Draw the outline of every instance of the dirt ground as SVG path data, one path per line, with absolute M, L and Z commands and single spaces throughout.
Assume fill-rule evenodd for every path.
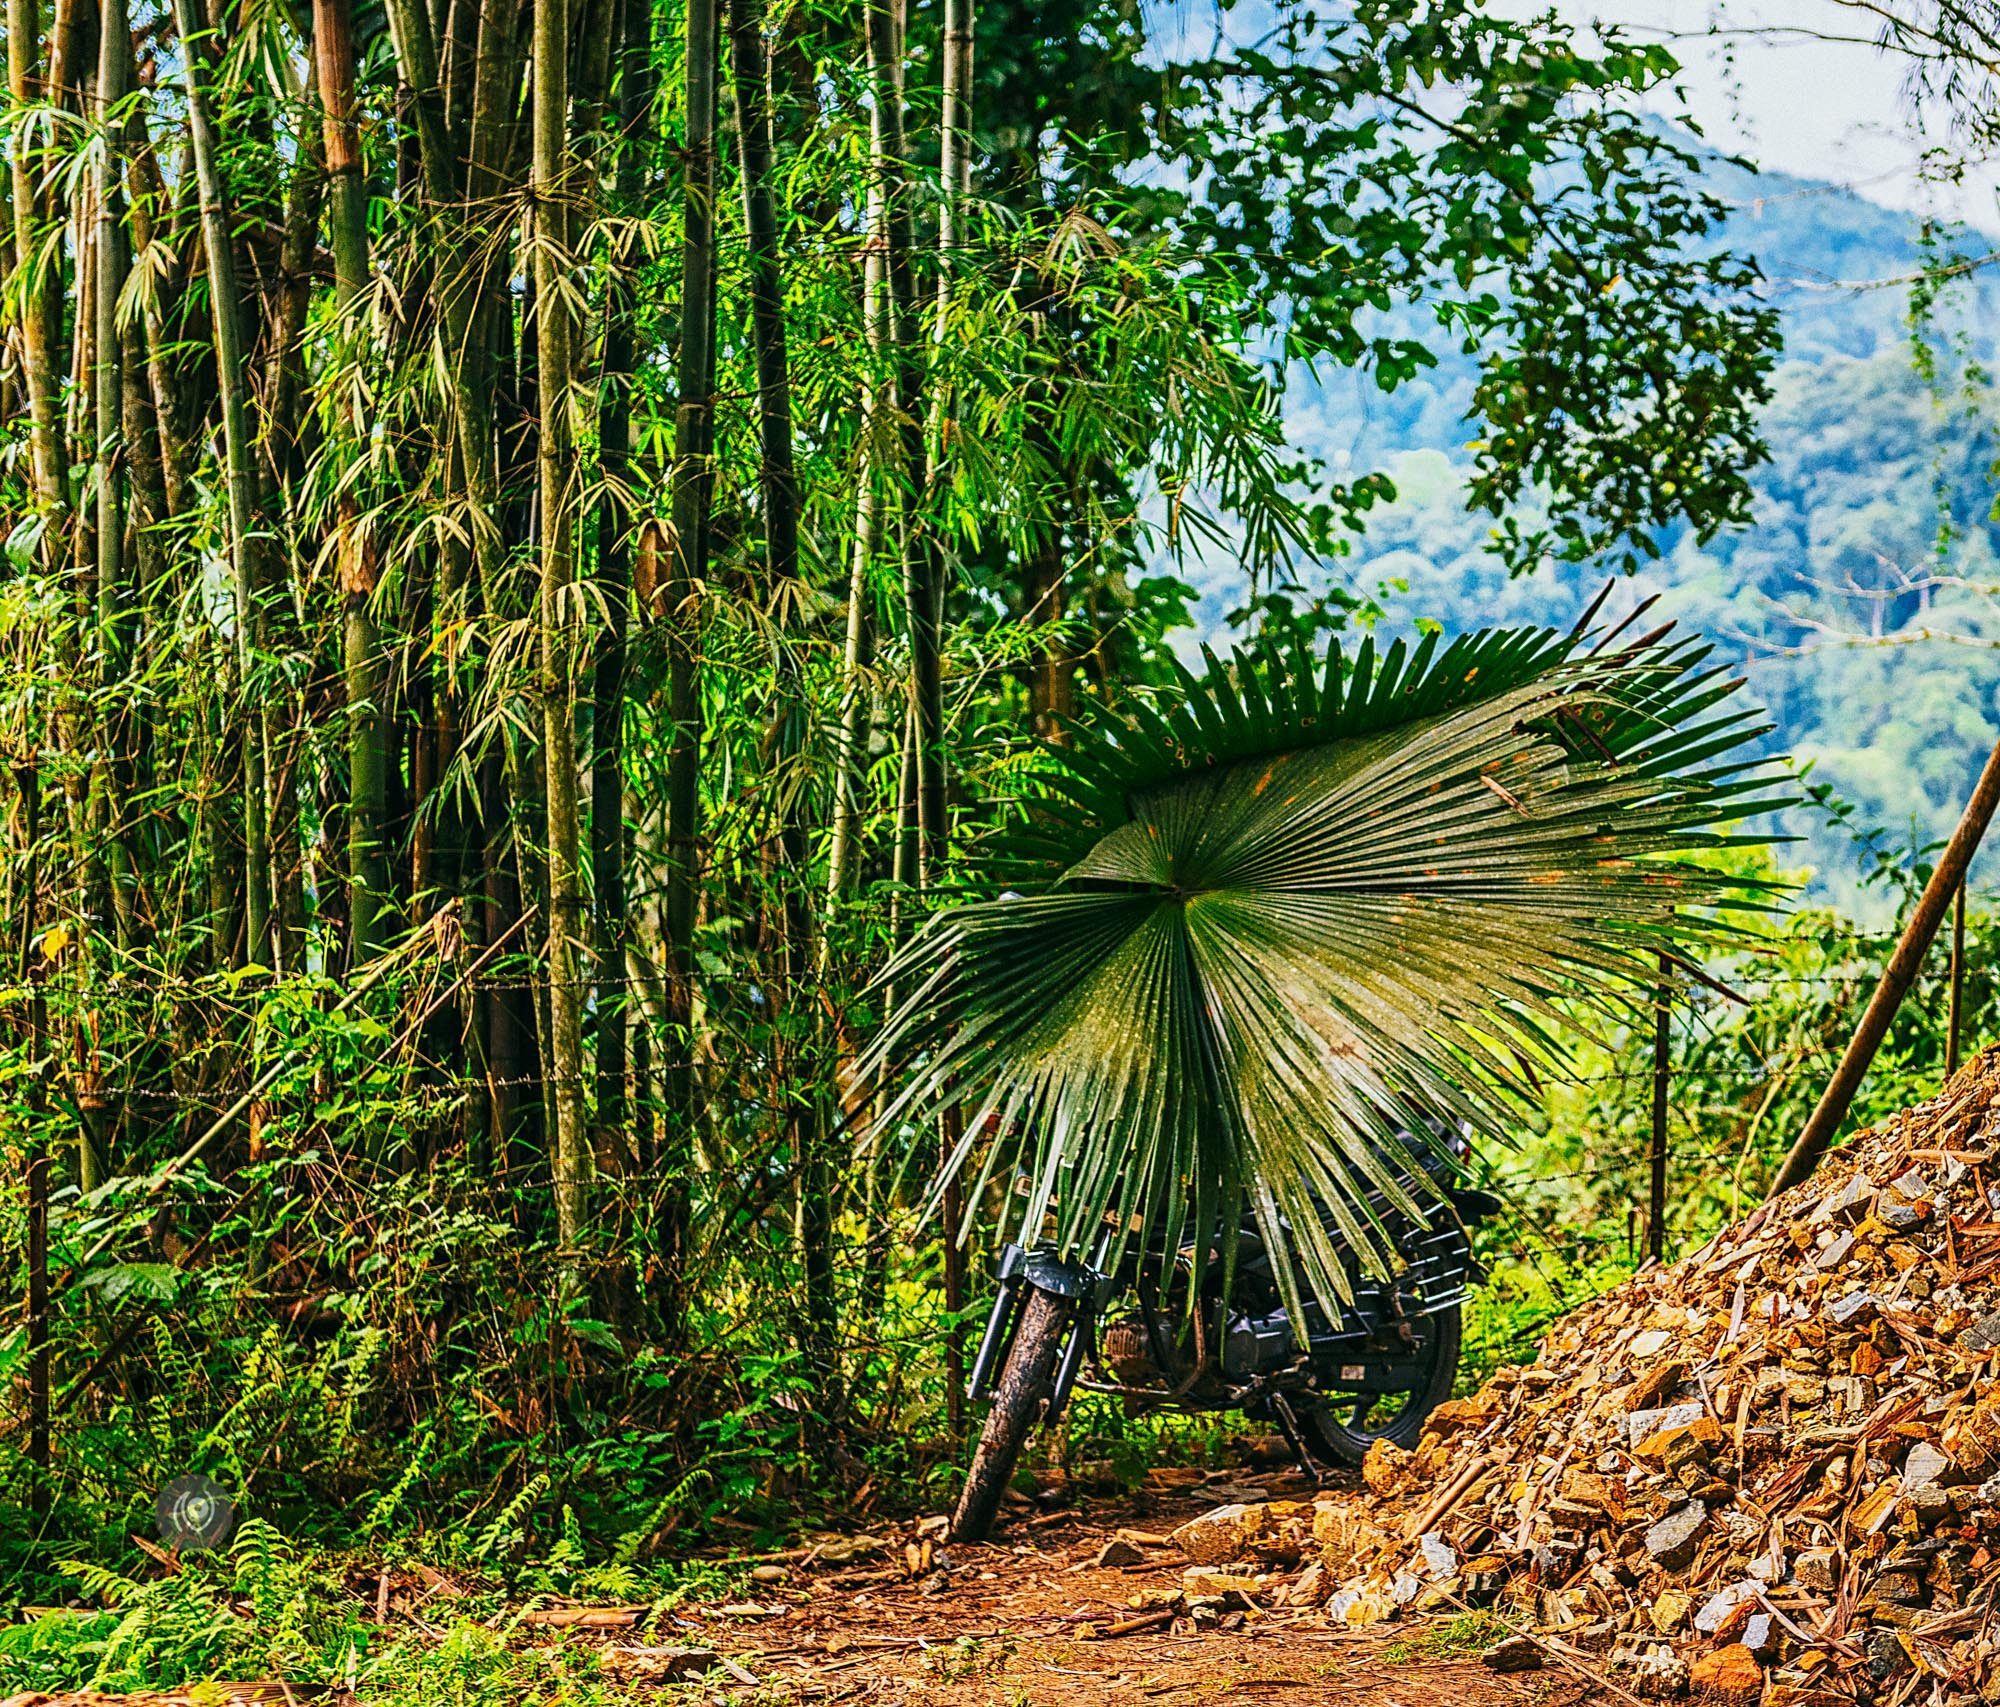
M 1165 1534 L 1202 1510 L 1238 1501 L 1311 1498 L 1314 1488 L 1294 1469 L 1154 1472 L 1142 1490 L 1095 1498 L 1071 1489 L 1047 1490 L 1054 1510 L 1025 1502 L 1010 1509 L 989 1544 L 959 1547 L 941 1540 L 942 1523 L 880 1523 L 821 1535 L 789 1553 L 749 1560 L 717 1554 L 742 1599 L 684 1600 L 669 1609 L 535 1603 L 491 1618 L 513 1647 L 597 1651 L 598 1700 L 700 1701 L 706 1707 L 772 1707 L 849 1702 L 899 1707 L 1306 1707 L 1570 1707 L 1629 1698 L 1571 1658 L 1549 1651 L 1541 1669 L 1502 1675 L 1478 1659 L 1495 1627 L 1408 1619 L 1388 1632 L 1331 1626 L 1321 1610 L 1243 1601 L 1192 1620 L 1176 1597 L 1187 1562 Z M 213 1684 L 143 1696 L 17 1696 L 0 1707 L 364 1707 L 369 1693 L 268 1682 Z M 388 1571 L 378 1588 L 388 1623 L 437 1617 L 438 1572 L 411 1578 L 392 1595 Z M 1099 1563 L 1107 1543 L 1123 1540 L 1122 1563 Z
M 1565 1707 L 1601 1698 L 1597 1683 L 1552 1659 L 1543 1670 L 1502 1676 L 1418 1624 L 1388 1634 L 1332 1628 L 1319 1611 L 1243 1607 L 1200 1629 L 1183 1619 L 1123 1632 L 1121 1623 L 1142 1621 L 1147 1593 L 1177 1589 L 1186 1562 L 1175 1549 L 1142 1543 L 1143 1562 L 1104 1568 L 1095 1560 L 1119 1531 L 1157 1536 L 1205 1508 L 1240 1498 L 1310 1498 L 1313 1488 L 1295 1473 L 1229 1474 L 1042 1513 L 1017 1508 L 988 1545 L 924 1547 L 907 1529 L 875 1531 L 884 1546 L 838 1564 L 843 1541 L 826 1543 L 823 1553 L 767 1564 L 752 1601 L 680 1610 L 676 1632 L 656 1631 L 652 1640 L 695 1643 L 729 1657 L 742 1688 L 754 1677 L 764 1698 L 881 1703 L 911 1707 L 1061 1707 L 1129 1701 L 1168 1707 L 1305 1707 L 1499 1707 L 1520 1702 Z M 635 1665 L 644 1665 L 644 1650 L 628 1650 Z

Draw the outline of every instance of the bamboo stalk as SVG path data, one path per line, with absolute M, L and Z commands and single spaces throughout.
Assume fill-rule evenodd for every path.
M 10 147 L 15 261 L 24 283 L 20 317 L 23 378 L 29 401 L 34 489 L 42 517 L 44 562 L 52 568 L 67 498 L 67 455 L 59 407 L 56 368 L 61 296 L 61 271 L 41 255 L 41 236 L 54 215 L 42 192 L 45 181 L 53 195 L 59 179 L 45 174 L 44 150 L 30 146 L 31 133 L 23 129 Z M 7 0 L 7 48 L 10 98 L 17 112 L 40 100 L 43 86 L 35 68 L 42 31 L 38 0 Z
M 341 603 L 348 787 L 346 841 L 351 966 L 364 967 L 383 947 L 391 904 L 387 859 L 386 766 L 383 721 L 386 675 L 374 602 L 379 579 L 372 542 L 364 535 L 352 469 L 344 472 L 335 505 L 336 577 Z M 360 140 L 351 0 L 314 0 L 314 68 L 320 102 L 331 215 L 329 224 L 339 325 L 336 421 L 348 459 L 362 455 L 362 426 L 356 401 L 370 273 L 365 167 Z
M 196 170 L 203 244 L 207 263 L 217 387 L 222 408 L 236 632 L 234 639 L 235 688 L 247 716 L 243 737 L 244 896 L 248 927 L 244 961 L 257 961 L 269 951 L 271 888 L 265 738 L 260 719 L 252 714 L 262 629 L 254 533 L 258 490 L 250 436 L 246 360 L 230 215 L 219 165 L 219 147 L 207 91 L 206 31 L 195 14 L 192 0 L 172 0 L 185 57 L 183 68 L 191 150 Z
M 939 882 L 948 850 L 948 837 L 941 643 L 946 587 L 946 570 L 939 495 L 951 418 L 949 388 L 932 375 L 927 476 L 932 502 L 920 528 L 911 530 L 919 545 L 906 593 L 912 662 L 912 698 L 916 724 L 919 884 L 928 890 Z M 974 0 L 945 0 L 940 158 L 939 271 L 932 337 L 934 356 L 944 345 L 971 170 L 971 100 L 974 48 Z M 951 1320 L 946 1361 L 953 1430 L 962 1427 L 965 1349 L 961 1318 L 966 1302 L 965 1258 L 959 1230 L 963 1223 L 963 1188 L 956 1170 L 950 1172 L 943 1195 L 945 1308 Z M 939 1136 L 947 1166 L 957 1143 L 956 1108 Z
M 642 257 L 636 226 L 625 228 L 607 275 L 599 452 L 603 492 L 598 508 L 598 581 L 605 615 L 594 660 L 592 719 L 591 854 L 595 908 L 594 952 L 597 977 L 596 1075 L 597 1127 L 621 1152 L 630 1120 L 626 1090 L 628 1011 L 623 974 L 628 925 L 625 890 L 624 757 L 623 739 L 634 516 L 627 498 L 632 480 L 631 431 L 635 349 L 635 290 Z M 653 44 L 650 0 L 623 0 L 617 90 L 616 181 L 621 213 L 630 213 L 644 183 L 642 149 L 651 129 Z
M 558 1237 L 565 1252 L 578 1252 L 586 1224 L 592 1156 L 585 1125 L 579 946 L 584 935 L 575 714 L 577 661 L 571 593 L 576 573 L 574 531 L 577 484 L 570 401 L 573 372 L 572 260 L 569 223 L 568 92 L 569 14 L 567 0 L 535 0 L 533 29 L 532 190 L 539 396 L 540 601 L 539 652 L 547 821 L 549 1064 L 547 1095 L 555 1140 L 554 1163 Z
M 664 614 L 669 742 L 666 764 L 667 853 L 662 910 L 667 1060 L 662 1064 L 664 1173 L 683 1176 L 691 1166 L 699 1110 L 694 1060 L 694 932 L 700 871 L 701 826 L 699 789 L 702 724 L 700 668 L 700 606 L 708 574 L 714 401 L 714 348 L 716 305 L 715 148 L 719 24 L 716 0 L 690 0 L 686 11 L 682 287 L 682 318 L 672 476 L 673 538 Z M 676 1248 L 663 1286 L 668 1296 L 663 1312 L 674 1324 L 685 1301 Z
M 851 553 L 842 668 L 841 706 L 828 860 L 827 895 L 829 910 L 822 936 L 822 964 L 830 951 L 834 911 L 854 882 L 863 809 L 860 772 L 865 758 L 863 745 L 872 709 L 864 678 L 873 656 L 873 626 L 869 612 L 870 580 L 881 533 L 884 509 L 877 491 L 879 454 L 876 441 L 893 403 L 893 386 L 877 372 L 864 388 L 857 454 L 854 540 Z M 892 43 L 894 22 L 881 0 L 868 0 L 863 31 L 871 92 L 870 155 L 862 313 L 865 336 L 872 359 L 879 364 L 897 343 L 890 266 L 892 247 L 890 187 L 896 168 L 891 142 L 900 128 L 901 91 Z
M 125 615 L 124 516 L 119 487 L 123 409 L 123 364 L 116 308 L 126 275 L 117 112 L 125 93 L 131 50 L 123 0 L 101 0 L 99 54 L 93 107 L 98 151 L 94 165 L 96 229 L 96 296 L 93 334 L 95 523 L 98 627 L 103 679 L 116 682 L 126 671 Z
M 804 693 L 794 657 L 800 602 L 798 498 L 793 446 L 793 422 L 776 208 L 771 185 L 774 149 L 769 98 L 769 69 L 756 0 L 727 0 L 743 209 L 748 244 L 750 313 L 757 372 L 760 467 L 769 591 L 778 646 L 770 747 L 780 803 L 778 881 L 782 886 L 780 1051 L 775 1065 L 787 1099 L 799 1196 L 799 1226 L 807 1311 L 809 1353 L 821 1382 L 822 1415 L 836 1414 L 841 1406 L 834 1254 L 834 1177 L 823 1128 L 821 1100 L 809 1052 L 817 1017 L 805 993 L 814 937 L 807 869 L 810 853 L 804 792 L 783 773 L 803 762 Z
M 34 762 L 16 765 L 15 778 L 22 802 L 24 859 L 17 967 L 20 982 L 28 991 L 27 1060 L 34 1065 L 24 1088 L 29 1127 L 29 1141 L 24 1183 L 27 1203 L 26 1252 L 26 1325 L 28 1366 L 29 1460 L 33 1470 L 29 1506 L 38 1530 L 48 1521 L 51 1499 L 49 1418 L 50 1414 L 49 1295 L 47 1230 L 50 1192 L 48 1144 L 39 1119 L 43 1111 L 42 1060 L 45 1046 L 46 1004 L 33 960 L 40 884 L 40 774 Z

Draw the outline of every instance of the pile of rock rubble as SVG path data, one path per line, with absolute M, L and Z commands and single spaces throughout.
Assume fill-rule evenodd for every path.
M 1351 1624 L 1486 1607 L 1533 1634 L 1543 1652 L 1595 1673 L 1627 1695 L 1797 1707 L 1829 1702 L 2000 1701 L 2000 1362 L 2000 1049 L 1972 1061 L 1938 1097 L 1860 1136 L 1811 1179 L 1671 1267 L 1651 1269 L 1559 1323 L 1532 1366 L 1502 1370 L 1477 1394 L 1441 1407 L 1414 1453 L 1378 1444 L 1363 1474 L 1368 1489 L 1300 1503 L 1220 1508 L 1175 1532 L 1189 1561 L 1187 1593 L 1324 1607 L 1327 1618 Z

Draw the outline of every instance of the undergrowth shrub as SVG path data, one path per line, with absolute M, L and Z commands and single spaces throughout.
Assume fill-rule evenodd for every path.
M 0 1688 L 8 1692 L 163 1688 L 214 1677 L 280 1676 L 303 1683 L 336 1682 L 355 1675 L 368 1645 L 360 1604 L 323 1557 L 294 1547 L 271 1523 L 252 1517 L 240 1525 L 227 1553 L 189 1555 L 168 1573 L 141 1579 L 86 1561 L 66 1561 L 61 1568 L 75 1597 L 98 1604 L 95 1609 L 46 1613 L 33 1621 L 0 1629 Z

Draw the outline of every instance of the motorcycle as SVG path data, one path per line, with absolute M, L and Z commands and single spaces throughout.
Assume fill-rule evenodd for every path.
M 950 1528 L 957 1540 L 980 1540 L 992 1526 L 1027 1439 L 1037 1425 L 1052 1430 L 1078 1389 L 1120 1396 L 1133 1409 L 1235 1410 L 1256 1421 L 1275 1424 L 1304 1470 L 1317 1479 L 1323 1467 L 1358 1467 L 1376 1439 L 1413 1448 L 1429 1413 L 1452 1392 L 1460 1359 L 1462 1303 L 1478 1275 L 1468 1230 L 1500 1209 L 1498 1198 L 1450 1183 L 1466 1142 L 1456 1133 L 1439 1146 L 1407 1146 L 1422 1158 L 1435 1208 L 1415 1222 L 1376 1193 L 1372 1203 L 1404 1268 L 1389 1284 L 1368 1277 L 1341 1240 L 1352 1298 L 1335 1319 L 1308 1295 L 1298 1323 L 1281 1298 L 1272 1257 L 1253 1219 L 1238 1228 L 1235 1259 L 1226 1297 L 1222 1262 L 1207 1262 L 1202 1289 L 1189 1303 L 1195 1251 L 1191 1238 L 1169 1252 L 1161 1241 L 1128 1252 L 1105 1272 L 1108 1237 L 1089 1262 L 1009 1243 L 1001 1252 L 996 1295 L 968 1379 L 970 1397 L 990 1405 Z

